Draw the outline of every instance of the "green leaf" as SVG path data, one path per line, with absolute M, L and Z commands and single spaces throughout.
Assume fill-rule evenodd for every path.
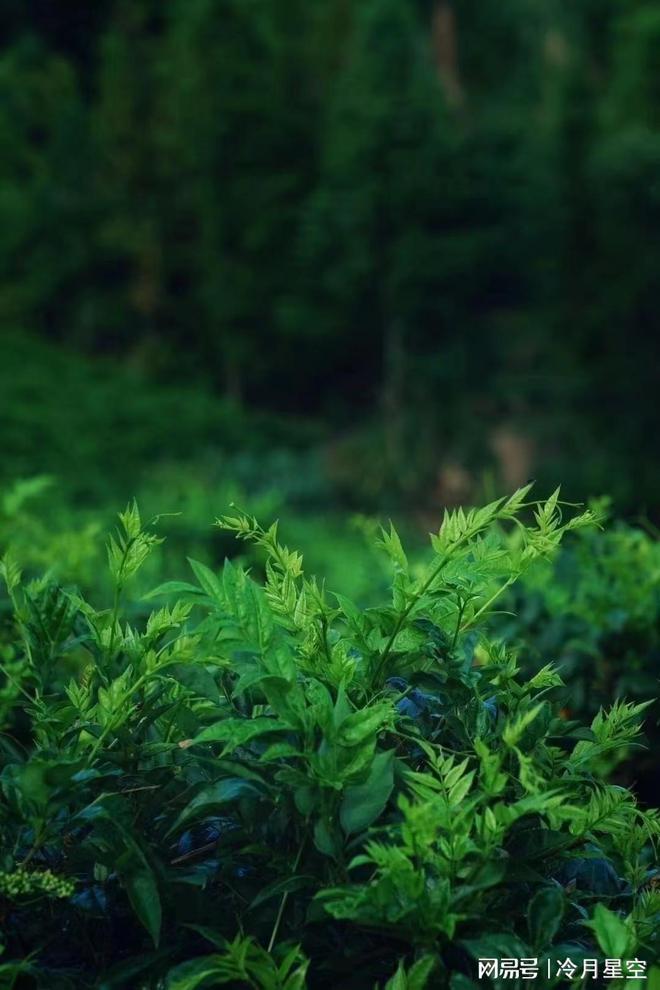
M 393 708 L 390 703 L 380 703 L 353 713 L 347 716 L 340 725 L 337 738 L 340 745 L 349 746 L 358 745 L 370 736 L 376 734 L 384 724 L 392 718 Z
M 552 664 L 548 664 L 538 671 L 530 681 L 529 686 L 535 689 L 545 689 L 558 686 L 564 686 L 564 682 L 559 674 Z
M 430 975 L 436 964 L 436 959 L 432 956 L 426 956 L 414 962 L 407 974 L 406 990 L 425 990 Z
M 336 830 L 326 821 L 320 818 L 317 822 L 314 828 L 314 842 L 317 849 L 325 855 L 335 859 L 339 856 L 341 849 L 341 845 Z
M 178 817 L 166 834 L 170 834 L 194 819 L 204 818 L 213 812 L 218 807 L 244 797 L 264 798 L 264 791 L 253 783 L 242 778 L 227 778 L 204 788 L 192 799 Z
M 595 907 L 592 920 L 584 923 L 594 931 L 600 948 L 608 958 L 624 958 L 631 947 L 632 933 L 627 924 L 615 913 L 599 902 Z
M 404 961 L 400 959 L 396 972 L 387 982 L 385 986 L 385 990 L 407 990 L 408 984 L 405 970 Z
M 483 863 L 470 879 L 469 884 L 460 887 L 454 895 L 455 902 L 465 897 L 471 897 L 475 891 L 484 890 L 497 885 L 505 878 L 509 879 L 511 872 L 511 864 L 506 860 L 489 860 Z
M 470 789 L 475 775 L 475 771 L 470 771 L 453 785 L 448 795 L 448 802 L 453 807 L 457 807 L 461 805 Z
M 341 594 L 335 593 L 334 596 L 337 601 L 344 616 L 355 632 L 363 633 L 368 629 L 368 624 L 362 612 L 359 608 L 352 600 Z
M 253 719 L 242 719 L 238 718 L 226 719 L 209 726 L 191 740 L 186 740 L 179 744 L 183 748 L 204 743 L 224 742 L 228 744 L 223 751 L 224 755 L 255 738 L 274 732 L 291 731 L 291 726 L 278 719 L 261 716 Z
M 376 540 L 376 545 L 384 549 L 396 567 L 400 572 L 407 573 L 408 569 L 408 561 L 399 536 L 391 520 L 390 525 L 389 532 L 382 527 L 380 531 L 380 539 Z
M 297 788 L 294 792 L 294 800 L 297 808 L 303 816 L 309 816 L 313 810 L 318 800 L 318 793 L 315 787 L 305 785 Z
M 529 948 L 515 935 L 506 933 L 485 934 L 479 938 L 463 940 L 462 943 L 475 960 L 486 958 L 526 958 L 530 956 Z
M 220 691 L 213 677 L 201 663 L 194 663 L 176 662 L 169 663 L 162 668 L 162 673 L 170 677 L 199 696 L 204 697 L 216 703 L 218 702 Z
M 363 830 L 379 817 L 387 803 L 393 788 L 394 751 L 381 752 L 375 756 L 367 778 L 364 783 L 350 786 L 345 789 L 340 811 L 340 821 L 345 833 L 349 834 Z
M 269 648 L 264 647 L 263 656 L 263 663 L 266 670 L 272 677 L 283 681 L 286 683 L 292 683 L 296 680 L 297 672 L 297 668 L 294 656 L 291 650 L 285 644 L 280 644 Z
M 513 747 L 518 743 L 527 728 L 537 717 L 544 707 L 543 702 L 534 706 L 505 725 L 502 736 L 504 743 L 508 746 Z
M 116 868 L 136 915 L 151 937 L 156 947 L 159 943 L 162 915 L 161 902 L 155 876 L 144 855 L 136 843 L 126 837 L 127 846 L 116 862 Z
M 214 572 L 207 566 L 189 557 L 188 561 L 200 586 L 206 594 L 218 604 L 222 604 L 224 600 L 220 581 Z
M 223 963 L 223 957 L 219 955 L 211 955 L 185 962 L 169 971 L 165 986 L 167 990 L 194 990 L 207 980 L 213 978 L 218 982 L 228 982 L 224 979 L 219 980 L 218 968 Z
M 538 949 L 551 945 L 561 923 L 565 907 L 565 899 L 560 889 L 555 886 L 543 887 L 535 894 L 530 903 L 527 916 L 530 938 L 533 946 Z
M 432 956 L 427 956 L 414 963 L 408 974 L 408 990 L 424 990 L 431 972 L 435 966 L 436 961 Z
M 249 905 L 250 908 L 254 908 L 263 903 L 275 897 L 318 884 L 318 879 L 313 876 L 293 876 L 278 880 L 265 886 L 256 896 Z
M 168 597 L 186 595 L 192 595 L 198 598 L 201 594 L 200 588 L 190 583 L 186 582 L 173 580 L 162 583 L 142 596 L 143 601 L 158 597 Z
M 646 990 L 660 990 L 660 967 L 654 965 L 649 971 L 647 981 L 643 981 L 646 983 Z
M 266 763 L 283 759 L 283 758 L 295 756 L 302 756 L 303 754 L 299 746 L 286 741 L 272 743 L 259 755 L 259 762 Z
M 264 681 L 279 681 L 282 688 L 286 688 L 290 684 L 285 678 L 279 677 L 261 668 L 254 667 L 241 674 L 232 691 L 232 697 L 236 698 L 243 694 L 254 687 L 262 685 Z

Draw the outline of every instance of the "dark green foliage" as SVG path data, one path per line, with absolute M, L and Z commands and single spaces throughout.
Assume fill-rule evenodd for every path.
M 597 714 L 589 727 L 559 718 L 555 700 L 562 679 L 551 665 L 524 676 L 509 647 L 487 636 L 484 621 L 517 578 L 557 548 L 563 536 L 593 526 L 592 512 L 565 518 L 557 491 L 546 502 L 531 502 L 528 487 L 479 509 L 446 514 L 425 566 L 411 566 L 394 527 L 381 531 L 379 542 L 391 565 L 391 597 L 366 610 L 304 575 L 301 555 L 280 543 L 277 524 L 265 529 L 242 511 L 217 521 L 220 528 L 253 545 L 262 556 L 265 580 L 257 583 L 240 565 L 227 562 L 219 572 L 191 559 L 189 578 L 152 589 L 129 620 L 131 587 L 160 540 L 129 505 L 107 547 L 112 590 L 107 607 L 97 608 L 75 591 L 25 579 L 9 553 L 1 563 L 8 599 L 1 643 L 0 902 L 3 918 L 3 979 L 50 990 L 72 987 L 198 988 L 222 985 L 278 989 L 472 987 L 481 956 L 657 958 L 660 913 L 654 856 L 660 832 L 657 812 L 639 808 L 631 791 L 611 784 L 601 774 L 604 756 L 637 740 L 644 705 L 620 702 Z
M 0 417 L 3 423 L 1 479 L 10 486 L 17 478 L 49 473 L 74 505 L 106 504 L 116 497 L 128 497 L 157 471 L 186 462 L 191 472 L 207 472 L 210 481 L 227 474 L 227 461 L 233 460 L 232 479 L 241 482 L 259 475 L 266 455 L 272 462 L 271 474 L 279 484 L 283 470 L 277 466 L 278 456 L 295 460 L 299 450 L 319 435 L 313 424 L 288 421 L 254 411 L 239 412 L 233 404 L 187 384 L 156 385 L 137 368 L 121 367 L 111 359 L 93 362 L 51 345 L 47 347 L 30 335 L 7 334 L 3 340 L 0 368 Z M 189 464 L 192 441 L 196 464 Z
M 553 660 L 567 685 L 564 700 L 567 718 L 591 719 L 600 705 L 615 697 L 638 701 L 658 695 L 660 644 L 660 543 L 644 530 L 619 523 L 604 532 L 582 531 L 567 542 L 555 560 L 533 569 L 513 592 L 507 605 L 516 615 L 499 619 L 499 632 L 511 641 L 518 637 L 531 668 Z M 633 779 L 647 801 L 655 801 L 657 771 L 653 762 L 658 743 L 658 714 L 656 705 L 646 715 L 646 733 L 650 753 L 624 749 L 608 757 L 609 766 L 625 761 L 618 771 L 621 780 Z
M 89 198 L 91 157 L 88 116 L 77 83 L 75 71 L 68 61 L 49 51 L 35 39 L 27 39 L 0 54 L 0 145 L 2 149 L 2 175 L 0 255 L 2 274 L 0 285 L 0 315 L 3 337 L 8 328 L 27 325 L 45 333 L 73 319 L 71 292 L 80 279 L 93 278 L 94 248 L 88 233 L 96 218 Z

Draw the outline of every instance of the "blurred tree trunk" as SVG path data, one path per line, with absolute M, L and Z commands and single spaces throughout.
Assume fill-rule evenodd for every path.
M 459 55 L 456 17 L 452 4 L 446 0 L 439 0 L 434 9 L 432 21 L 432 39 L 436 64 L 448 105 L 453 108 L 458 108 L 464 104 L 464 93 L 460 78 Z

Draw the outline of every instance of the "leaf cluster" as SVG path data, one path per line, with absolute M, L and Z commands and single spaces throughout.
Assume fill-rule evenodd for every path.
M 107 546 L 114 596 L 100 609 L 73 590 L 24 580 L 9 559 L 2 567 L 11 602 L 10 653 L 1 658 L 0 899 L 7 978 L 46 988 L 90 987 L 188 990 L 223 985 L 271 990 L 362 988 L 463 990 L 476 985 L 477 959 L 488 955 L 582 958 L 604 953 L 658 960 L 657 852 L 660 817 L 600 774 L 603 754 L 638 740 L 644 705 L 618 701 L 585 725 L 563 718 L 555 700 L 562 679 L 550 664 L 527 677 L 510 646 L 487 635 L 487 620 L 507 590 L 532 563 L 553 554 L 564 535 L 595 523 L 592 511 L 567 516 L 558 492 L 539 503 L 526 488 L 481 508 L 448 513 L 431 540 L 432 555 L 422 571 L 411 566 L 394 526 L 382 530 L 378 542 L 392 564 L 389 600 L 367 610 L 306 575 L 301 554 L 281 543 L 277 525 L 266 528 L 242 510 L 217 520 L 220 527 L 253 544 L 265 562 L 263 583 L 229 560 L 219 571 L 190 559 L 191 579 L 160 584 L 145 599 L 158 605 L 143 621 L 127 618 L 133 580 L 159 541 L 132 504 Z

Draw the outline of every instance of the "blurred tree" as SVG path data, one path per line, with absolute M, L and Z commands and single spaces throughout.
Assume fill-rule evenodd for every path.
M 659 12 L 651 0 L 548 0 L 485 4 L 476 0 L 277 0 L 101 0 L 96 4 L 4 0 L 0 30 L 0 318 L 3 330 L 24 327 L 93 352 L 112 352 L 165 378 L 202 380 L 245 404 L 306 415 L 336 431 L 361 434 L 383 476 L 373 490 L 429 488 L 441 458 L 481 470 L 499 425 L 534 434 L 548 475 L 573 475 L 579 493 L 613 488 L 623 498 L 635 498 L 630 477 L 636 473 L 651 498 L 660 501 L 660 471 L 644 453 L 644 439 L 659 427 L 652 376 L 659 359 L 657 317 L 660 135 Z
M 182 216 L 187 216 L 188 250 L 193 305 L 199 315 L 199 356 L 220 370 L 224 390 L 239 402 L 246 390 L 258 388 L 268 371 L 279 364 L 273 318 L 279 295 L 292 278 L 292 251 L 300 205 L 310 181 L 314 141 L 313 98 L 305 72 L 304 48 L 306 9 L 302 0 L 284 0 L 276 5 L 260 0 L 247 4 L 233 0 L 186 0 L 171 7 L 163 66 L 171 145 L 168 150 L 181 192 Z
M 8 325 L 36 328 L 48 333 L 59 333 L 76 325 L 80 285 L 91 272 L 93 252 L 90 248 L 90 226 L 94 221 L 95 205 L 91 196 L 90 167 L 92 156 L 87 116 L 73 68 L 65 59 L 48 52 L 37 38 L 24 37 L 0 57 L 0 320 Z
M 96 41 L 112 6 L 113 0 L 95 0 L 94 4 L 85 0 L 69 0 L 65 3 L 55 4 L 50 0 L 0 0 L 0 45 L 9 47 L 15 40 L 27 37 L 41 40 L 45 47 L 71 59 L 77 68 L 83 70 L 86 77 L 92 75 L 97 51 Z
M 95 103 L 92 118 L 96 152 L 95 165 L 96 195 L 103 208 L 103 218 L 96 232 L 99 254 L 108 260 L 100 282 L 111 287 L 114 305 L 97 318 L 96 343 L 104 347 L 144 349 L 151 364 L 158 360 L 158 335 L 167 330 L 163 255 L 174 247 L 165 243 L 165 228 L 176 196 L 163 180 L 162 121 L 159 112 L 160 90 L 157 63 L 163 27 L 158 5 L 152 0 L 118 0 L 101 38 L 98 53 Z
M 428 330 L 443 332 L 439 322 L 441 307 L 438 237 L 456 166 L 452 133 L 443 93 L 432 62 L 430 44 L 411 8 L 392 0 L 369 0 L 356 11 L 348 51 L 331 93 L 323 128 L 319 184 L 309 203 L 302 232 L 302 250 L 307 266 L 307 307 L 302 314 L 319 336 L 317 376 L 328 375 L 340 392 L 355 391 L 358 403 L 379 401 L 387 424 L 387 450 L 392 465 L 401 466 L 404 412 L 411 384 L 406 369 L 408 356 Z
M 660 44 L 660 11 L 654 3 L 638 3 L 615 18 L 612 31 L 614 52 L 613 72 L 602 103 L 601 124 L 590 162 L 598 251 L 598 269 L 591 301 L 592 323 L 593 395 L 600 408 L 590 411 L 601 441 L 620 457 L 623 476 L 633 458 L 636 484 L 657 498 L 660 491 L 660 471 L 656 458 L 646 456 L 646 444 L 660 432 L 660 410 L 656 397 L 657 370 L 660 365 L 660 325 L 657 302 L 660 291 L 660 245 L 657 232 L 660 227 L 660 69 L 657 54 Z M 629 481 L 624 476 L 616 479 L 617 487 L 624 491 Z M 598 414 L 607 408 L 608 418 Z

